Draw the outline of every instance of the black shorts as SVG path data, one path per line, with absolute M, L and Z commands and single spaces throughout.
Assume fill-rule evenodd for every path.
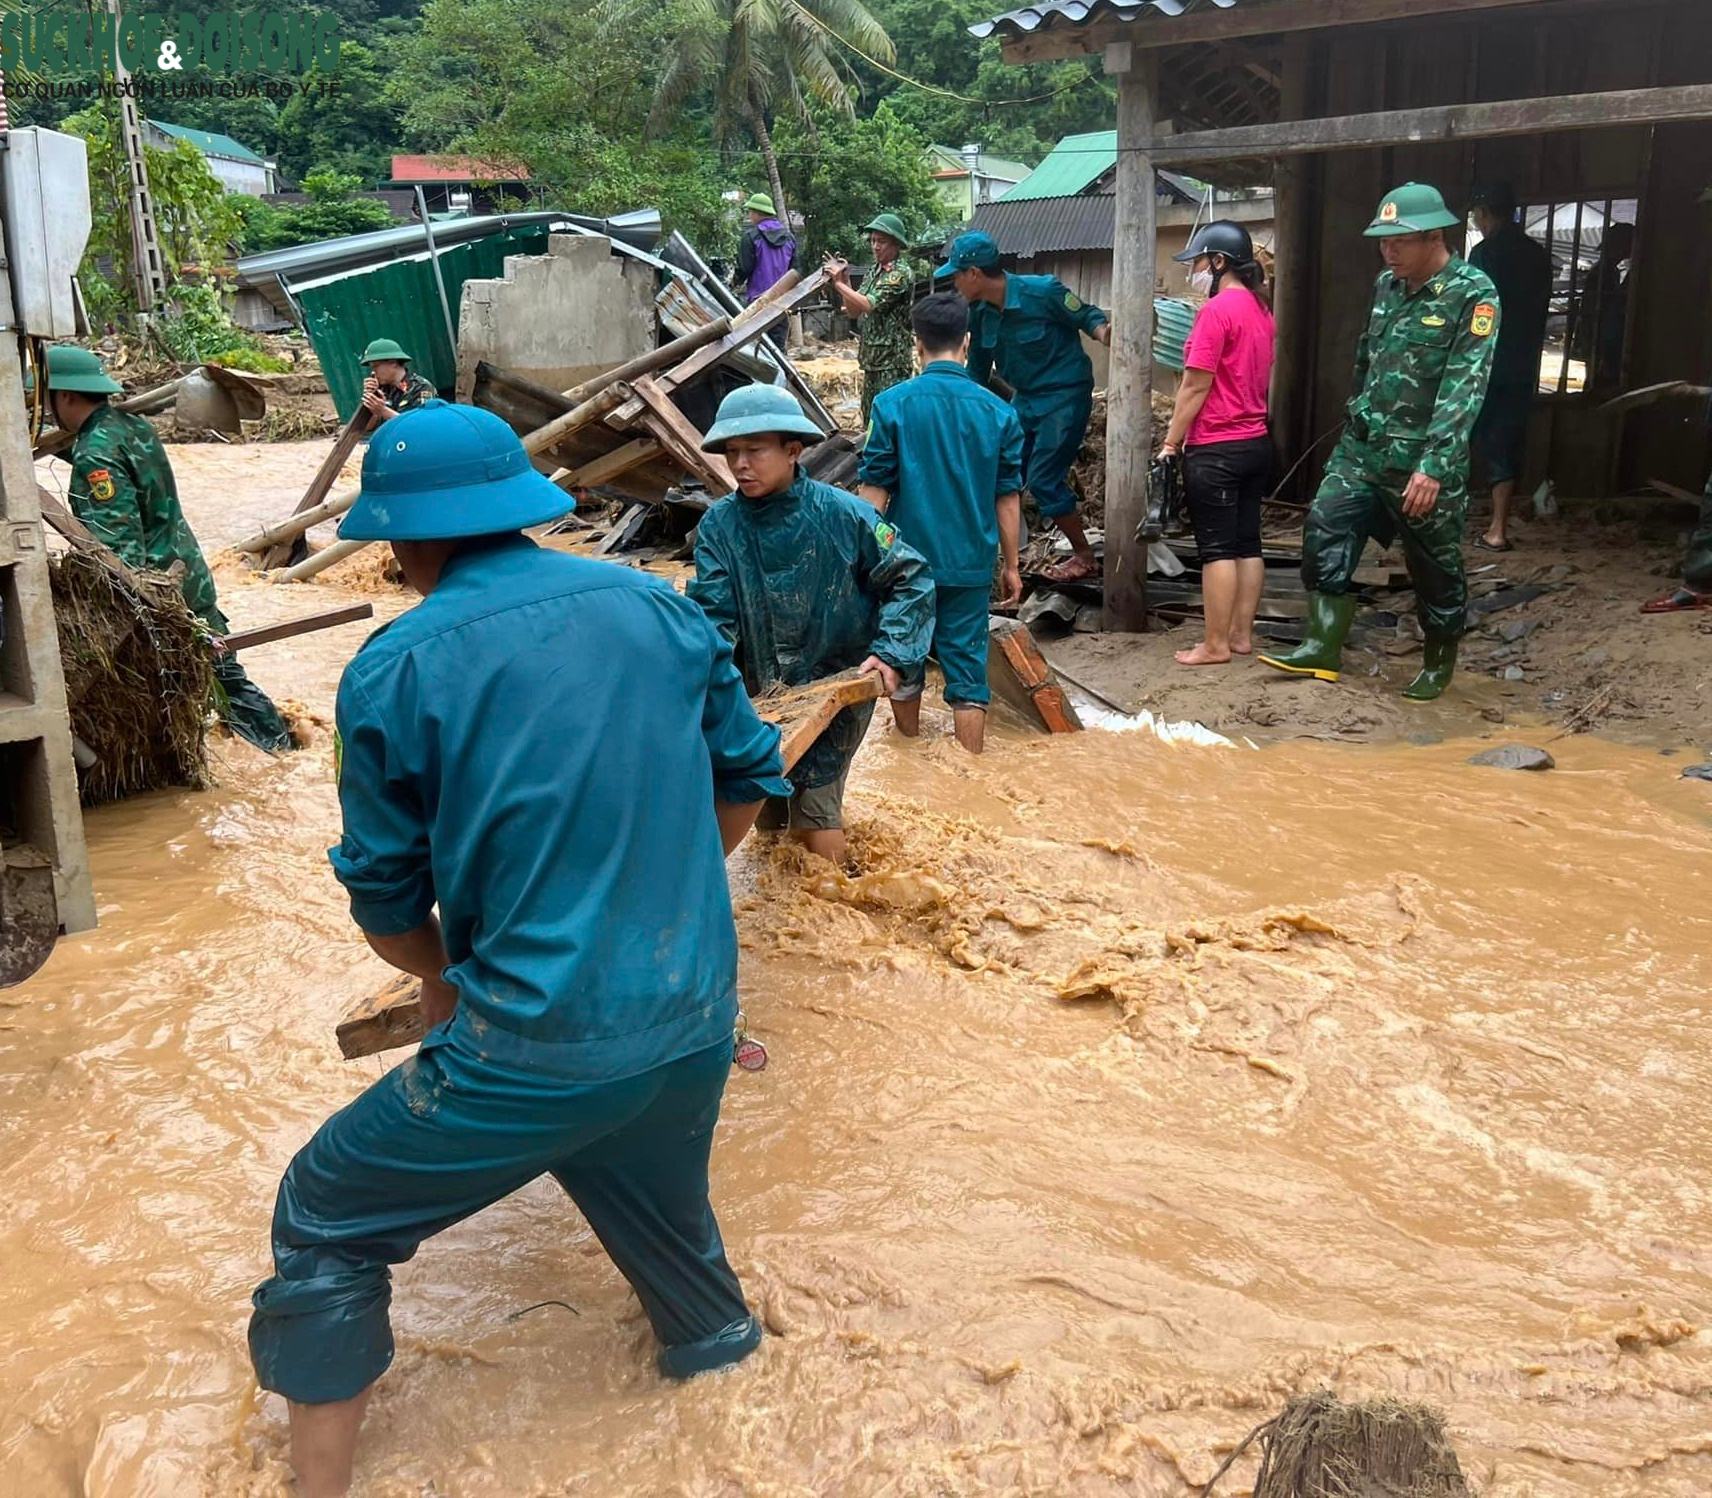
M 1272 444 L 1267 436 L 1194 446 L 1184 451 L 1185 494 L 1201 563 L 1261 557 L 1261 512 L 1273 460 Z

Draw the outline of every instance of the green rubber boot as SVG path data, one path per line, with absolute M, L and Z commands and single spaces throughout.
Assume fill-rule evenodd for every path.
M 1458 651 L 1458 640 L 1454 637 L 1449 638 L 1428 636 L 1425 641 L 1423 667 L 1412 683 L 1402 691 L 1402 696 L 1413 701 L 1430 701 L 1438 698 L 1448 686 L 1454 672 Z
M 1309 610 L 1308 622 L 1303 643 L 1289 652 L 1278 655 L 1260 654 L 1259 659 L 1270 667 L 1289 673 L 1309 676 L 1322 681 L 1337 681 L 1341 667 L 1341 650 L 1355 613 L 1355 599 L 1350 596 L 1312 592 L 1308 594 Z

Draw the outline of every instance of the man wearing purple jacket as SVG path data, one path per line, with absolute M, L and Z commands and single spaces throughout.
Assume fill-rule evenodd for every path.
M 742 292 L 746 303 L 754 303 L 794 268 L 797 246 L 789 230 L 777 216 L 772 197 L 757 192 L 743 205 L 750 221 L 740 240 L 733 283 Z M 766 335 L 783 352 L 786 348 L 784 325 L 781 321 Z

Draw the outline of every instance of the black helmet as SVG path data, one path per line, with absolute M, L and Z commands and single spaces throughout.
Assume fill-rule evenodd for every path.
M 1173 257 L 1176 262 L 1191 263 L 1197 258 L 1214 254 L 1222 255 L 1234 266 L 1243 266 L 1254 261 L 1253 243 L 1249 233 L 1243 226 L 1233 221 L 1217 220 L 1208 223 L 1193 235 L 1185 251 Z

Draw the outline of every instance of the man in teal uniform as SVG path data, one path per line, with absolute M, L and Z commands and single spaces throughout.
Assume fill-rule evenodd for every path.
M 707 1193 L 710 1144 L 734 1050 L 737 947 L 723 858 L 745 835 L 767 795 L 784 794 L 778 731 L 758 720 L 724 641 L 697 606 L 637 571 L 539 549 L 521 532 L 562 516 L 572 501 L 534 470 L 516 435 L 490 412 L 436 401 L 397 418 L 364 457 L 362 493 L 341 534 L 390 542 L 421 604 L 372 636 L 347 668 L 338 693 L 338 776 L 345 835 L 330 857 L 370 947 L 421 982 L 426 1035 L 418 1052 L 332 1117 L 289 1165 L 272 1220 L 275 1273 L 255 1291 L 249 1343 L 259 1383 L 289 1400 L 297 1491 L 311 1498 L 346 1492 L 367 1393 L 392 1360 L 389 1265 L 410 1260 L 424 1240 L 545 1174 L 556 1177 L 636 1293 L 660 1343 L 660 1371 L 679 1379 L 741 1360 L 762 1336 L 728 1264 Z M 614 748 L 614 733 L 647 749 L 647 774 Z
M 1378 276 L 1370 318 L 1356 350 L 1355 386 L 1344 434 L 1334 451 L 1305 524 L 1302 571 L 1309 594 L 1309 622 L 1303 644 L 1292 652 L 1259 658 L 1283 671 L 1336 681 L 1355 603 L 1348 591 L 1367 539 L 1400 537 L 1425 636 L 1423 668 L 1403 694 L 1416 701 L 1437 698 L 1452 679 L 1468 596 L 1462 542 L 1466 518 L 1470 435 L 1483 404 L 1500 319 L 1496 293 L 1490 279 L 1448 251 L 1443 230 L 1459 223 L 1434 187 L 1409 182 L 1386 196 L 1365 235 L 1379 239 L 1387 268 Z
M 852 668 L 876 675 L 889 695 L 926 657 L 933 627 L 933 581 L 923 557 L 899 538 L 897 528 L 853 495 L 800 474 L 797 467 L 806 439 L 822 436 L 787 389 L 755 383 L 726 395 L 704 442 L 705 450 L 724 453 L 739 489 L 711 506 L 698 525 L 694 578 L 687 589 L 733 646 L 750 692 L 800 685 Z M 842 865 L 847 852 L 841 805 L 849 766 L 872 718 L 873 702 L 844 708 L 791 772 L 795 790 L 784 809 L 786 824 L 811 852 Z
M 114 409 L 108 398 L 123 388 L 108 376 L 96 354 L 71 345 L 53 345 L 47 352 L 48 391 L 57 425 L 75 435 L 69 458 L 72 468 L 70 499 L 75 516 L 131 569 L 164 572 L 181 563 L 181 586 L 188 605 L 217 639 L 231 633 L 230 624 L 217 605 L 215 584 L 201 549 L 183 514 L 170 461 L 154 427 L 142 416 Z M 290 730 L 273 703 L 250 679 L 235 656 L 215 650 L 216 710 L 234 732 L 266 751 L 284 751 L 293 747 Z
M 1068 475 L 1080 451 L 1092 409 L 1093 367 L 1080 339 L 1083 332 L 1109 346 L 1112 328 L 1104 311 L 1086 303 L 1054 277 L 1008 273 L 1001 269 L 998 247 L 989 235 L 976 231 L 957 236 L 935 278 L 950 281 L 971 306 L 969 374 L 985 385 L 994 370 L 1013 391 L 1011 401 L 1025 433 L 1025 483 L 1042 515 L 1054 522 L 1072 544 L 1072 557 L 1043 574 L 1057 583 L 1098 577 L 1099 566 L 1078 515 Z
M 1002 553 L 1004 603 L 1020 602 L 1021 581 L 1018 569 L 1023 432 L 1014 410 L 967 375 L 968 305 L 955 293 L 936 293 L 917 304 L 911 317 L 920 376 L 884 391 L 875 402 L 858 473 L 859 493 L 887 515 L 929 562 L 936 588 L 932 653 L 941 668 L 959 742 L 972 753 L 982 752 L 989 691 L 987 673 L 988 622 L 995 558 Z M 906 737 L 918 734 L 924 673 L 913 671 L 892 698 L 894 721 Z
M 370 341 L 359 361 L 369 370 L 363 388 L 362 407 L 371 413 L 371 423 L 377 425 L 403 412 L 417 408 L 436 395 L 434 385 L 411 368 L 411 356 L 394 340 L 381 338 Z

